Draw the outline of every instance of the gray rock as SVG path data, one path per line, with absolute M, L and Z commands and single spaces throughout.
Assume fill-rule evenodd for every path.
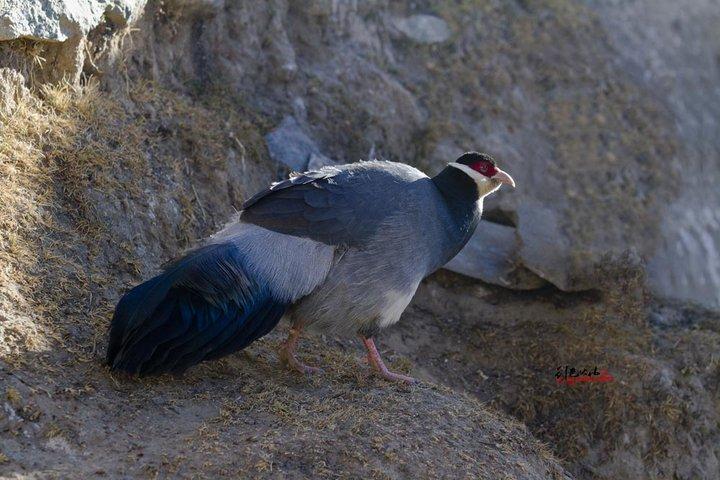
M 120 28 L 126 27 L 140 17 L 147 0 L 19 0 L 0 3 L 0 41 L 11 40 L 20 38 L 36 40 L 43 44 L 42 57 L 45 61 L 32 63 L 32 71 L 25 76 L 38 83 L 53 82 L 64 79 L 73 83 L 79 81 L 87 49 L 86 35 L 99 25 L 106 21 Z M 6 58 L 0 58 L 0 63 L 14 64 Z
M 7 68 L 0 68 L 0 115 L 10 117 L 22 98 L 29 94 L 29 90 L 25 86 L 25 79 L 21 74 L 14 70 Z
M 717 0 L 676 1 L 672 0 L 641 0 L 632 2 L 589 2 L 608 33 L 608 40 L 618 54 L 614 60 L 645 89 L 652 91 L 671 115 L 679 149 L 675 154 L 664 158 L 666 174 L 677 182 L 679 193 L 677 197 L 660 205 L 661 224 L 659 241 L 642 252 L 648 261 L 648 284 L 654 292 L 671 298 L 694 301 L 709 307 L 720 308 L 720 198 L 718 161 L 720 154 L 720 72 L 718 65 L 720 37 L 714 34 L 720 21 L 720 11 Z M 670 164 L 678 165 L 672 171 Z
M 43 40 L 57 41 L 61 42 L 78 35 L 84 35 L 101 23 L 106 14 L 112 17 L 114 22 L 123 22 L 127 24 L 139 16 L 147 0 L 16 0 L 11 2 L 3 2 L 3 8 L 0 12 L 0 40 L 8 40 L 22 37 Z
M 568 242 L 560 228 L 560 223 L 555 211 L 536 203 L 525 203 L 518 208 L 518 235 L 520 239 L 519 255 L 522 262 L 527 268 L 542 278 L 548 281 L 562 290 L 569 291 L 583 289 L 584 287 L 573 282 L 571 276 L 573 262 L 571 256 L 573 250 L 568 247 Z
M 310 156 L 307 167 L 307 170 L 316 170 L 321 168 L 324 166 L 335 165 L 339 163 L 330 158 L 326 156 L 321 154 L 311 153 Z
M 524 290 L 534 289 L 544 286 L 547 282 L 521 265 L 518 254 L 520 243 L 515 228 L 482 220 L 473 236 L 465 247 L 443 268 L 490 283 L 513 289 Z
M 416 42 L 424 44 L 431 44 L 443 42 L 449 39 L 452 33 L 450 28 L 444 20 L 436 16 L 420 14 L 416 14 L 408 17 L 397 17 L 393 19 L 392 23 L 394 27 L 410 39 Z
M 286 12 L 287 6 L 287 2 L 275 2 L 270 9 L 275 13 L 270 18 L 270 24 L 267 26 L 268 34 L 274 38 L 267 46 L 268 57 L 271 75 L 277 80 L 284 82 L 289 82 L 294 78 L 298 70 L 295 53 L 294 49 L 287 35 L 287 29 L 283 22 Z
M 304 122 L 307 118 L 307 107 L 305 101 L 302 97 L 295 97 L 292 102 L 293 113 L 294 117 L 299 119 Z
M 303 130 L 295 118 L 287 115 L 276 129 L 266 135 L 265 139 L 271 158 L 275 161 L 283 164 L 295 171 L 304 171 L 308 169 L 318 168 L 324 165 L 335 164 L 333 160 L 323 155 L 315 143 Z M 312 161 L 313 166 L 309 166 Z

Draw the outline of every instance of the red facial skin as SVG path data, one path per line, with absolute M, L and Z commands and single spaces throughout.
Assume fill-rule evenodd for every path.
M 489 178 L 493 177 L 497 172 L 496 167 L 490 162 L 485 160 L 481 160 L 481 161 L 473 163 L 470 167 L 474 170 Z

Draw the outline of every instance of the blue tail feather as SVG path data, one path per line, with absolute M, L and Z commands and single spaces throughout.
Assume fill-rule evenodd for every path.
M 141 375 L 180 372 L 202 361 L 218 358 L 243 348 L 272 330 L 285 312 L 287 305 L 274 299 L 262 280 L 253 278 L 248 274 L 242 254 L 235 245 L 229 243 L 207 246 L 195 251 L 171 266 L 163 273 L 131 290 L 118 303 L 111 325 L 107 361 L 112 369 Z
M 190 322 L 186 322 L 181 319 L 173 319 L 176 299 L 169 298 L 159 305 L 152 314 L 153 323 L 148 322 L 147 328 L 136 329 L 134 335 L 129 336 L 116 356 L 110 367 L 132 373 L 136 373 L 137 368 L 147 361 L 155 352 L 159 344 L 157 339 L 164 338 L 173 338 L 183 334 L 190 327 Z M 159 324 L 153 328 L 154 324 Z
M 215 359 L 244 348 L 251 343 L 265 335 L 271 331 L 280 319 L 284 313 L 285 309 L 279 305 L 270 303 L 263 309 L 254 314 L 248 321 L 247 326 L 247 330 L 243 336 L 236 336 L 230 337 L 224 342 L 216 347 L 213 351 L 209 352 L 206 358 L 211 359 Z
M 243 348 L 259 337 L 254 335 L 255 328 L 254 319 L 259 318 L 260 322 L 274 327 L 279 319 L 267 315 L 267 309 L 262 307 L 258 309 L 253 309 L 253 313 L 244 317 L 240 322 L 236 319 L 229 322 L 230 326 L 226 328 L 216 328 L 208 330 L 191 345 L 185 344 L 173 350 L 172 355 L 177 365 L 193 364 L 205 359 L 218 358 Z M 232 344 L 232 348 L 227 348 L 228 344 Z

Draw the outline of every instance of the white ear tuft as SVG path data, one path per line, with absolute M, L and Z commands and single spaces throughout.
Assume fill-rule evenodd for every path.
M 488 178 L 466 165 L 454 162 L 450 162 L 448 165 L 459 169 L 465 173 L 471 178 L 480 186 L 489 179 Z
M 478 188 L 479 196 L 481 199 L 499 188 L 500 184 L 499 182 L 494 182 L 489 178 L 485 176 L 466 165 L 455 162 L 450 162 L 449 165 L 462 171 L 466 174 L 473 180 L 474 180 Z

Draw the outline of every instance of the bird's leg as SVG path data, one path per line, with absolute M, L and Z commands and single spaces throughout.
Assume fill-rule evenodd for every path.
M 298 360 L 295 355 L 295 351 L 302 329 L 302 325 L 293 325 L 290 330 L 287 340 L 281 345 L 279 353 L 280 361 L 289 368 L 304 374 L 310 374 L 320 372 L 320 368 L 308 366 Z
M 368 353 L 367 359 L 369 363 L 378 375 L 388 380 L 406 383 L 414 383 L 415 379 L 411 377 L 389 371 L 385 365 L 376 347 L 372 338 L 369 338 L 359 335 Z

